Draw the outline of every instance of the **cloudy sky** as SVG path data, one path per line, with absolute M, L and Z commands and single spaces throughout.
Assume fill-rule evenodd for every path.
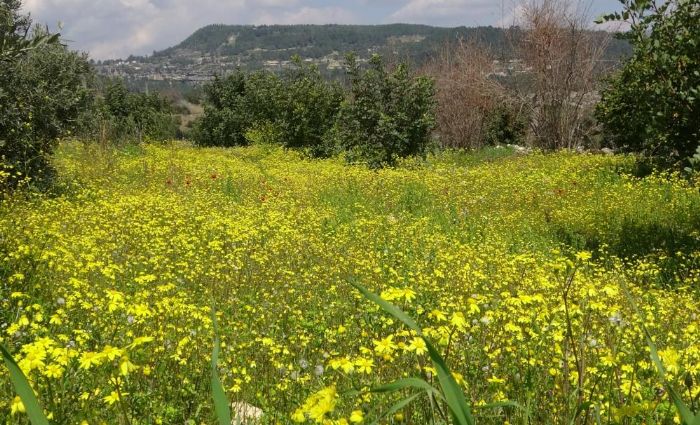
M 237 24 L 298 24 L 349 23 L 374 24 L 401 22 L 418 23 L 442 26 L 458 26 L 497 25 L 509 16 L 514 0 L 502 0 L 505 4 L 502 9 L 500 0 L 335 0 L 328 1 L 310 0 L 24 0 L 25 9 L 31 13 L 35 21 L 47 24 L 52 28 L 62 25 L 61 32 L 74 48 L 90 52 L 92 58 L 101 59 L 125 57 L 131 54 L 147 54 L 177 44 L 198 28 L 211 23 Z M 590 0 L 592 15 L 618 9 L 618 0 Z

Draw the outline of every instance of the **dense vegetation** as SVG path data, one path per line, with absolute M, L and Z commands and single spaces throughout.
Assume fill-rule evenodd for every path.
M 200 146 L 236 146 L 257 143 L 277 144 L 289 148 L 299 149 L 314 157 L 326 157 L 341 153 L 351 162 L 362 162 L 373 168 L 396 164 L 396 159 L 426 154 L 435 120 L 434 91 L 432 81 L 424 77 L 413 77 L 405 64 L 389 72 L 377 54 L 371 59 L 369 70 L 361 69 L 354 55 L 349 55 L 347 61 L 350 88 L 345 91 L 336 83 L 323 80 L 317 68 L 304 64 L 297 56 L 295 68 L 279 76 L 270 72 L 261 71 L 250 74 L 240 72 L 215 81 L 206 87 L 206 104 L 204 114 L 194 125 L 193 139 Z
M 209 424 L 230 425 L 229 406 L 237 417 L 254 410 L 260 423 L 518 424 L 699 424 L 700 413 L 700 152 L 698 132 L 698 0 L 622 0 L 623 12 L 603 19 L 630 19 L 633 54 L 606 82 L 598 103 L 606 44 L 571 7 L 549 0 L 526 2 L 513 50 L 522 57 L 497 74 L 493 55 L 477 40 L 451 45 L 419 71 L 374 55 L 366 62 L 349 53 L 343 82 L 326 80 L 317 67 L 295 56 L 295 67 L 282 72 L 238 72 L 204 86 L 203 115 L 187 130 L 195 145 L 171 140 L 183 133 L 175 116 L 189 102 L 130 91 L 124 81 L 96 79 L 85 55 L 74 53 L 20 12 L 19 0 L 0 1 L 0 357 L 0 424 Z M 259 27 L 262 37 L 281 46 L 314 44 L 316 27 Z M 357 45 L 390 32 L 434 28 L 398 25 L 349 34 L 353 27 L 330 26 L 325 29 Z M 213 27 L 188 42 L 210 48 L 226 37 L 228 49 L 236 46 L 227 27 Z M 639 171 L 648 160 L 659 168 Z M 631 152 L 616 155 L 604 145 Z
M 334 160 L 307 160 L 292 152 L 261 147 L 214 149 L 148 146 L 119 151 L 74 143 L 62 145 L 56 158 L 62 185 L 70 189 L 70 196 L 7 199 L 0 209 L 0 319 L 3 342 L 11 348 L 56 422 L 207 423 L 213 423 L 208 371 L 212 342 L 210 307 L 215 302 L 222 341 L 221 374 L 229 398 L 263 408 L 266 423 L 288 423 L 305 415 L 332 420 L 362 416 L 370 423 L 402 395 L 369 394 L 366 389 L 407 376 L 434 374 L 415 335 L 362 300 L 349 283 L 361 283 L 409 312 L 441 350 L 475 406 L 509 399 L 525 408 L 475 409 L 478 423 L 567 423 L 579 414 L 578 424 L 599 416 L 602 423 L 667 423 L 676 413 L 659 387 L 636 316 L 624 290 L 630 290 L 659 346 L 671 380 L 681 390 L 687 375 L 697 382 L 700 364 L 700 333 L 695 309 L 700 301 L 698 242 L 700 193 L 679 176 L 655 175 L 641 180 L 627 175 L 634 161 L 632 157 L 571 154 L 514 156 L 510 149 L 493 149 L 485 159 L 448 153 L 376 172 Z M 9 383 L 0 371 L 0 415 L 10 423 L 23 423 Z M 406 423 L 429 423 L 430 403 L 422 398 L 401 413 Z M 330 404 L 308 397 L 324 389 Z M 579 399 L 593 404 L 581 413 Z M 689 389 L 695 398 L 700 390 L 695 383 Z M 342 395 L 353 388 L 363 396 Z
M 172 102 L 157 93 L 138 93 L 130 92 L 122 80 L 109 81 L 97 90 L 99 94 L 96 98 L 96 105 L 89 111 L 91 115 L 85 129 L 89 132 L 84 137 L 101 139 L 113 143 L 141 143 L 150 141 L 157 142 L 172 140 L 178 136 L 178 123 Z
M 327 156 L 335 153 L 327 144 L 327 133 L 332 126 L 343 99 L 343 92 L 339 85 L 323 80 L 317 68 L 304 64 L 296 57 L 296 67 L 280 75 L 262 71 L 250 74 L 238 72 L 223 79 L 218 79 L 205 87 L 206 101 L 204 114 L 194 127 L 193 138 L 199 146 L 236 146 L 254 143 L 279 144 L 290 148 L 303 149 L 313 156 Z
M 625 64 L 622 71 L 613 76 L 604 92 L 602 101 L 598 107 L 598 116 L 604 125 L 608 141 L 616 147 L 635 152 L 642 152 L 667 164 L 682 163 L 688 166 L 687 159 L 693 155 L 700 144 L 700 30 L 700 4 L 696 1 L 681 1 L 667 1 L 658 7 L 652 2 L 635 1 L 631 3 L 623 13 L 632 23 L 632 28 L 626 36 L 634 47 L 634 54 Z M 622 15 L 618 13 L 604 17 L 608 20 L 621 19 Z
M 0 99 L 0 191 L 16 187 L 23 181 L 40 187 L 50 183 L 54 173 L 49 161 L 58 137 L 68 134 L 74 128 L 81 112 L 91 100 L 89 94 L 85 88 L 85 80 L 91 76 L 89 66 L 84 56 L 68 50 L 57 42 L 57 37 L 48 35 L 38 29 L 34 37 L 30 37 L 31 20 L 20 13 L 20 2 L 13 0 L 0 3 Z

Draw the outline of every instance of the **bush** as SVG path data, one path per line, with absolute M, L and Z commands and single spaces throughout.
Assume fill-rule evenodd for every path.
M 519 145 L 523 143 L 526 135 L 527 123 L 523 116 L 512 108 L 507 106 L 499 106 L 489 113 L 486 119 L 486 127 L 484 137 L 484 144 L 494 146 L 500 144 L 506 144 Z
M 378 55 L 373 56 L 369 63 L 369 69 L 365 70 L 361 69 L 354 55 L 348 55 L 347 62 L 351 85 L 350 98 L 342 104 L 333 132 L 332 138 L 346 153 L 346 157 L 350 162 L 362 161 L 372 168 L 394 165 L 398 158 L 425 154 L 429 145 L 431 132 L 435 125 L 435 91 L 433 79 L 425 77 L 412 77 L 404 63 L 391 72 L 387 71 Z
M 84 135 L 90 138 L 98 138 L 114 142 L 151 141 L 165 141 L 175 139 L 178 133 L 178 121 L 174 114 L 174 110 L 171 102 L 158 94 L 130 93 L 122 80 L 114 80 L 108 82 L 103 90 L 103 94 L 98 100 L 97 105 L 89 119 L 92 123 L 89 133 Z
M 206 101 L 203 115 L 194 123 L 193 138 L 196 144 L 200 146 L 218 146 L 229 147 L 249 144 L 244 134 L 250 129 L 257 125 L 262 126 L 266 123 L 274 122 L 278 114 L 279 102 L 282 90 L 277 76 L 262 71 L 247 76 L 239 71 L 223 79 L 217 78 L 205 87 L 205 93 Z
M 625 1 L 626 8 L 623 13 L 616 13 L 606 16 L 602 20 L 627 20 L 631 22 L 631 30 L 624 36 L 633 44 L 634 50 L 632 56 L 615 76 L 609 80 L 597 110 L 597 117 L 602 122 L 604 133 L 612 147 L 660 158 L 666 166 L 683 163 L 692 156 L 700 140 L 700 54 L 700 5 L 699 1 L 665 0 L 661 6 L 646 0 Z
M 316 67 L 304 65 L 298 57 L 294 59 L 295 67 L 280 76 L 267 72 L 258 72 L 247 75 L 239 72 L 224 79 L 217 79 L 206 87 L 207 101 L 204 114 L 195 126 L 194 139 L 199 146 L 230 146 L 245 145 L 252 140 L 258 140 L 261 134 L 275 138 L 267 140 L 263 143 L 275 143 L 290 148 L 301 149 L 313 156 L 327 156 L 333 152 L 325 146 L 326 134 L 332 126 L 343 98 L 343 90 L 336 84 L 326 82 Z M 251 131 L 257 135 L 251 139 L 245 135 Z
M 328 82 L 323 79 L 317 67 L 303 64 L 299 57 L 294 57 L 296 67 L 283 75 L 283 98 L 277 123 L 282 144 L 286 147 L 306 150 L 309 155 L 316 157 L 331 156 L 334 152 L 334 146 L 325 142 L 329 140 L 327 136 L 333 125 L 344 98 L 343 89 L 337 84 Z
M 84 55 L 71 51 L 57 43 L 37 43 L 30 40 L 48 40 L 46 32 L 36 29 L 33 38 L 28 37 L 26 31 L 29 25 L 28 18 L 19 15 L 19 2 L 3 2 L 0 6 L 5 21 L 0 27 L 0 36 L 10 43 L 2 46 L 3 51 L 0 72 L 0 155 L 5 175 L 0 182 L 0 189 L 5 190 L 16 187 L 20 181 L 30 181 L 33 186 L 44 188 L 50 183 L 55 173 L 51 165 L 50 157 L 60 137 L 67 135 L 76 129 L 79 115 L 91 105 L 91 94 L 87 87 L 93 73 Z M 11 54 L 13 43 L 21 47 Z M 20 34 L 16 32 L 20 26 L 25 33 Z M 8 23 L 8 18 L 15 23 Z

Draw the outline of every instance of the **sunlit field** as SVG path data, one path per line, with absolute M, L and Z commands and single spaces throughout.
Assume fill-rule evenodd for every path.
M 658 379 L 640 324 L 643 320 L 654 337 L 670 379 L 689 405 L 700 393 L 700 193 L 694 184 L 676 175 L 631 176 L 635 161 L 629 157 L 566 153 L 518 155 L 504 148 L 471 154 L 447 153 L 380 171 L 345 165 L 342 160 L 310 160 L 278 148 L 200 149 L 179 145 L 111 150 L 65 142 L 55 157 L 60 179 L 54 195 L 16 195 L 0 202 L 0 340 L 13 352 L 54 424 L 214 424 L 209 369 L 214 337 L 212 309 L 216 311 L 221 342 L 220 375 L 230 401 L 252 404 L 264 410 L 263 423 L 373 423 L 415 424 L 444 423 L 444 408 L 421 396 L 394 412 L 390 406 L 412 393 L 369 393 L 370 389 L 403 377 L 418 376 L 434 383 L 435 375 L 422 340 L 360 295 L 351 283 L 363 285 L 413 316 L 444 357 L 471 403 L 478 424 L 673 423 L 676 412 Z M 0 424 L 28 423 L 4 368 L 0 370 Z M 520 405 L 487 406 L 507 399 Z

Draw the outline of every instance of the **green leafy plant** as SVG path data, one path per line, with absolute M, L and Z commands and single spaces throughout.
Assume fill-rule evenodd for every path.
M 379 168 L 385 166 L 393 166 L 399 158 L 425 155 L 428 150 L 431 134 L 436 122 L 435 111 L 436 107 L 434 81 L 427 77 L 412 77 L 406 64 L 400 64 L 392 71 L 387 70 L 380 56 L 374 55 L 370 60 L 368 69 L 362 69 L 354 55 L 350 54 L 347 58 L 347 66 L 351 84 L 350 96 L 341 106 L 332 135 L 336 144 L 343 149 L 349 162 L 364 162 L 371 168 Z
M 487 117 L 486 128 L 484 138 L 485 144 L 493 146 L 500 144 L 505 144 L 520 145 L 524 141 L 526 133 L 527 122 L 522 115 L 509 106 L 499 106 L 489 113 Z
M 228 400 L 218 372 L 218 364 L 220 348 L 219 333 L 215 310 L 212 308 L 212 321 L 214 328 L 214 341 L 211 362 L 211 382 L 212 394 L 216 416 L 219 425 L 231 425 L 231 413 Z
M 634 47 L 633 54 L 624 64 L 621 70 L 611 78 L 602 93 L 602 99 L 597 108 L 596 114 L 603 127 L 605 139 L 614 147 L 658 158 L 663 165 L 680 165 L 693 155 L 700 139 L 700 57 L 697 53 L 700 47 L 700 3 L 696 0 L 621 0 L 623 11 L 603 16 L 597 22 L 614 21 L 626 21 L 631 28 L 624 36 Z
M 0 191 L 14 189 L 22 182 L 27 182 L 35 187 L 45 188 L 49 186 L 55 174 L 50 158 L 57 144 L 58 139 L 76 130 L 78 117 L 91 103 L 91 92 L 85 87 L 93 74 L 85 55 L 70 51 L 59 43 L 58 34 L 49 34 L 45 29 L 37 28 L 31 31 L 31 20 L 20 13 L 21 2 L 12 0 L 0 2 L 0 160 L 6 168 L 12 168 L 11 175 L 3 181 Z
M 686 171 L 690 173 L 693 172 L 700 171 L 700 147 L 699 145 L 693 156 L 688 159 L 690 166 L 685 168 L 685 172 Z
M 138 93 L 130 92 L 122 80 L 113 80 L 108 82 L 102 90 L 102 96 L 98 97 L 98 101 L 92 115 L 88 115 L 86 119 L 91 121 L 86 124 L 89 130 L 85 137 L 92 138 L 107 139 L 112 142 L 116 143 L 125 141 L 130 142 L 154 141 L 161 142 L 171 140 L 177 137 L 178 126 L 173 106 L 169 100 L 156 93 Z

